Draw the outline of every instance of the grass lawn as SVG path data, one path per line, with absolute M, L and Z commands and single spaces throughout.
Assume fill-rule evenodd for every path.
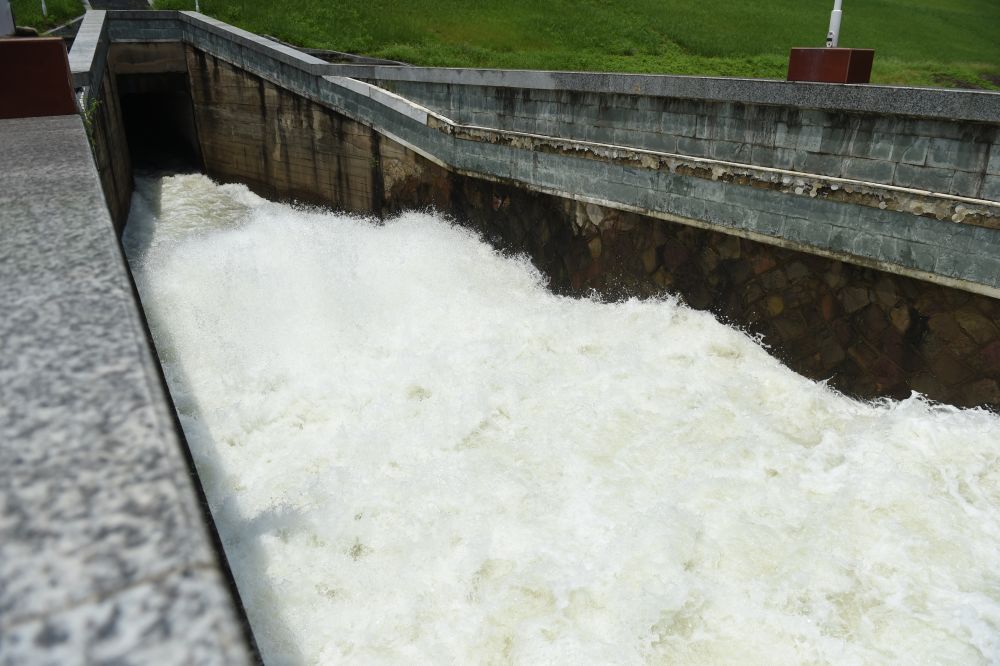
M 425 65 L 666 73 L 784 78 L 790 46 L 823 46 L 833 0 L 778 0 L 742 2 L 731 0 L 500 0 L 363 0 L 201 0 L 202 12 L 258 33 L 266 33 L 303 46 L 348 51 Z M 840 45 L 877 49 L 873 78 L 875 82 L 1000 88 L 1000 0 L 846 0 Z M 156 8 L 193 9 L 194 0 L 157 0 Z
M 84 8 L 80 0 L 46 0 L 47 16 L 42 15 L 41 0 L 12 0 L 11 4 L 17 25 L 33 27 L 42 32 L 66 22 L 84 13 Z

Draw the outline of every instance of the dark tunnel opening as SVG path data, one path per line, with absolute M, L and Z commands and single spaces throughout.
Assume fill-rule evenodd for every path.
M 195 171 L 202 170 L 202 161 L 187 75 L 183 73 L 161 73 L 157 74 L 123 74 L 116 77 L 125 132 L 133 167 L 140 170 Z

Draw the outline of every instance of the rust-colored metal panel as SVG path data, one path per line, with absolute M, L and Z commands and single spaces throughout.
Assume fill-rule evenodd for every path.
M 835 83 L 869 83 L 874 55 L 873 49 L 834 48 L 792 48 L 790 54 L 787 81 L 805 81 Z
M 65 44 L 60 37 L 13 37 L 0 39 L 0 118 L 16 118 L 75 114 L 77 111 Z

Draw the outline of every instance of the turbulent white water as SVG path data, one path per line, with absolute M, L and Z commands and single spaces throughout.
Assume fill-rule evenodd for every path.
M 437 217 L 413 212 L 384 224 L 266 202 L 239 186 L 218 186 L 201 175 L 139 181 L 126 236 L 127 250 L 178 409 L 260 646 L 268 663 L 617 664 L 1000 663 L 1000 417 L 929 405 L 920 398 L 874 406 L 849 400 L 784 368 L 744 334 L 672 301 L 607 304 L 552 296 L 527 261 L 500 257 L 477 238 Z

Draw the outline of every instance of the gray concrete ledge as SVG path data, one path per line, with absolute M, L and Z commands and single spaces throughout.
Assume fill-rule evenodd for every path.
M 75 88 L 99 85 L 103 74 L 104 65 L 106 61 L 108 40 L 107 33 L 106 11 L 98 10 L 90 10 L 84 15 L 72 48 L 68 54 L 69 62 Z
M 0 165 L 4 186 L 0 191 L 0 341 L 0 570 L 0 664 L 152 663 L 163 664 L 252 663 L 256 657 L 228 573 L 220 557 L 144 325 L 106 205 L 80 116 L 0 120 Z

